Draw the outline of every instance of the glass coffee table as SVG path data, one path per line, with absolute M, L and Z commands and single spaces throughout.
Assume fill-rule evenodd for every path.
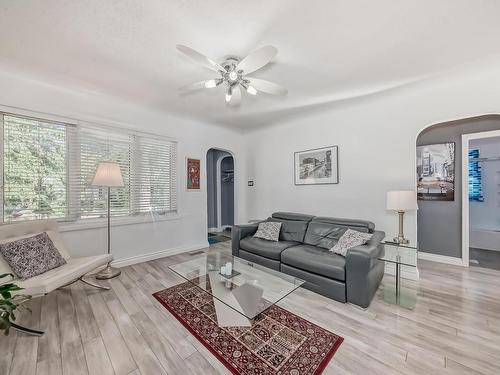
M 170 269 L 187 281 L 198 287 L 213 297 L 219 326 L 250 326 L 253 320 L 268 308 L 277 303 L 301 286 L 305 282 L 295 277 L 261 266 L 237 257 L 229 257 L 223 256 L 219 253 L 210 253 L 204 256 L 169 266 Z M 220 274 L 220 270 L 227 262 L 231 262 L 233 270 L 238 274 L 230 278 Z
M 395 270 L 395 287 L 384 285 L 384 300 L 392 304 L 397 304 L 408 309 L 413 309 L 416 304 L 416 292 L 414 291 L 401 288 L 401 270 L 403 266 L 417 268 L 418 249 L 417 247 L 409 244 L 403 244 L 387 241 L 383 241 L 382 244 L 384 247 L 384 255 L 378 258 L 379 259 L 387 263 L 394 264 Z

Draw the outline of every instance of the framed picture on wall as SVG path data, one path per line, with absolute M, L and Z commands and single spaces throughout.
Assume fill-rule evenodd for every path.
M 338 157 L 338 146 L 329 146 L 327 147 L 296 152 L 294 153 L 294 173 L 295 185 L 331 184 L 339 184 Z
M 417 146 L 417 196 L 419 201 L 420 200 L 454 201 L 455 179 L 455 142 L 444 143 L 420 146 Z
M 200 190 L 200 160 L 198 159 L 187 158 L 186 166 L 187 178 L 187 190 Z

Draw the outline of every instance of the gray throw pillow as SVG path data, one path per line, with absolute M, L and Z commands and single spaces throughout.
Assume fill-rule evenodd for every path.
M 0 252 L 14 273 L 21 279 L 27 279 L 46 272 L 52 269 L 60 266 L 66 264 L 66 262 L 59 252 L 46 232 L 37 235 L 20 239 L 10 242 L 0 244 Z
M 349 249 L 358 246 L 366 244 L 371 238 L 372 234 L 360 232 L 352 229 L 347 229 L 345 233 L 341 236 L 337 243 L 330 249 L 330 251 L 345 257 Z
M 281 222 L 261 222 L 263 223 L 259 223 L 257 231 L 254 235 L 253 237 L 260 238 L 271 241 L 275 241 L 275 242 L 279 241 L 279 237 L 280 231 L 282 224 Z

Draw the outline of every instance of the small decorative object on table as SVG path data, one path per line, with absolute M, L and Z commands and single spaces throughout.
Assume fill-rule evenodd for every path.
M 219 274 L 225 278 L 228 279 L 230 279 L 239 275 L 240 275 L 240 273 L 234 270 L 231 262 L 227 262 L 226 265 L 221 267 Z

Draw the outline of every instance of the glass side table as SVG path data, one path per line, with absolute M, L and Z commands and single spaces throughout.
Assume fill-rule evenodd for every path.
M 418 247 L 408 244 L 403 244 L 387 241 L 383 241 L 382 243 L 384 247 L 384 255 L 379 257 L 378 259 L 390 264 L 394 264 L 395 268 L 395 288 L 390 286 L 384 286 L 384 300 L 392 304 L 397 304 L 408 309 L 413 309 L 416 304 L 416 293 L 409 290 L 402 290 L 401 285 L 401 270 L 402 266 L 412 267 L 417 268 Z

